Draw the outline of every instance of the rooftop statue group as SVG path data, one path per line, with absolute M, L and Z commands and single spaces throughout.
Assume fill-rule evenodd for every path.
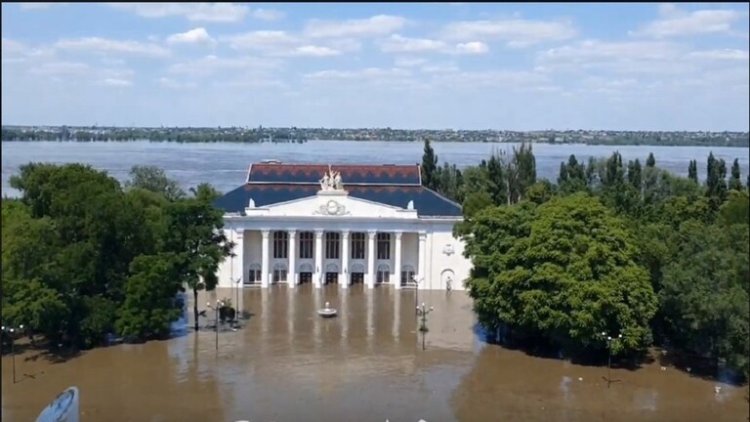
M 320 179 L 321 190 L 325 191 L 338 190 L 343 190 L 342 180 L 341 177 L 340 172 L 330 170 L 325 173 L 322 179 Z

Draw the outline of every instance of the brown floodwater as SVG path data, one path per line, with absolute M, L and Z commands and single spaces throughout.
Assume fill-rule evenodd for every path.
M 77 386 L 80 392 L 81 421 L 368 421 L 415 422 L 421 418 L 429 422 L 456 421 L 747 421 L 748 414 L 747 389 L 698 378 L 672 368 L 662 370 L 657 362 L 637 370 L 612 369 L 612 377 L 621 380 L 606 388 L 607 367 L 577 365 L 564 360 L 540 358 L 482 342 L 475 332 L 471 300 L 462 292 L 419 292 L 419 299 L 435 309 L 429 316 L 424 352 L 415 314 L 415 291 L 379 288 L 369 291 L 359 286 L 343 291 L 333 286 L 317 291 L 309 285 L 290 290 L 282 286 L 267 290 L 247 289 L 241 292 L 241 306 L 252 315 L 241 330 L 220 332 L 217 352 L 215 332 L 208 330 L 140 345 L 120 345 L 92 350 L 60 363 L 54 363 L 32 351 L 15 357 L 19 383 L 12 383 L 11 356 L 2 358 L 2 421 L 33 421 L 40 411 L 66 387 Z M 315 314 L 328 300 L 339 312 L 338 318 L 324 319 Z M 236 291 L 227 290 L 200 296 L 201 303 L 223 297 L 238 297 Z M 722 386 L 718 395 L 713 387 Z

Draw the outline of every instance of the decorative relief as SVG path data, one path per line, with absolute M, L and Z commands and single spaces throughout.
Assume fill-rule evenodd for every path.
M 452 255 L 455 252 L 452 244 L 448 243 L 450 244 L 446 244 L 443 249 L 443 254 L 447 255 L 448 256 Z
M 329 200 L 326 204 L 320 205 L 319 209 L 315 210 L 313 214 L 338 216 L 351 214 L 346 209 L 346 207 L 334 200 Z

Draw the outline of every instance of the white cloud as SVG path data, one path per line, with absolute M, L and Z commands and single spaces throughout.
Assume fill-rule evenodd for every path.
M 249 7 L 240 4 L 230 3 L 110 3 L 111 7 L 132 12 L 142 17 L 151 18 L 158 18 L 180 16 L 192 21 L 225 23 L 242 21 L 249 12 Z
M 389 53 L 434 53 L 457 54 L 484 54 L 488 52 L 489 48 L 485 43 L 477 41 L 463 43 L 459 43 L 454 46 L 450 45 L 443 41 L 423 38 L 412 38 L 404 37 L 398 34 L 394 34 L 379 44 L 382 52 Z
M 732 23 L 740 18 L 741 14 L 737 11 L 716 9 L 710 10 L 700 10 L 691 12 L 681 11 L 675 5 L 668 4 L 660 6 L 660 12 L 661 18 L 654 21 L 635 31 L 631 31 L 631 35 L 646 36 L 660 38 L 684 36 L 714 33 L 730 33 Z
M 158 79 L 158 83 L 162 86 L 166 88 L 175 89 L 189 89 L 194 88 L 198 85 L 193 82 L 180 82 L 171 78 L 162 77 Z
M 677 57 L 679 50 L 675 44 L 665 42 L 645 41 L 607 42 L 595 40 L 586 40 L 577 43 L 557 48 L 553 48 L 541 53 L 540 58 L 543 62 L 584 64 L 597 61 L 631 60 L 635 59 L 644 60 L 663 60 Z
M 170 54 L 169 50 L 152 43 L 143 43 L 135 41 L 125 41 L 115 40 L 97 37 L 90 37 L 86 38 L 61 40 L 55 43 L 55 47 L 65 50 L 75 50 L 87 52 L 110 53 L 122 53 L 155 57 L 164 57 Z
M 128 87 L 133 85 L 132 81 L 124 79 L 110 78 L 106 78 L 101 81 L 102 85 L 118 87 Z
M 279 67 L 279 63 L 271 59 L 262 59 L 249 57 L 227 58 L 223 58 L 213 55 L 209 55 L 199 59 L 176 63 L 172 65 L 168 68 L 168 72 L 174 74 L 182 74 L 194 76 L 207 76 L 219 71 L 227 70 L 260 71 L 270 71 Z
M 431 52 L 443 50 L 447 47 L 445 42 L 437 40 L 417 38 L 410 38 L 404 37 L 398 34 L 393 34 L 386 40 L 381 43 L 381 51 L 388 53 L 408 53 Z
M 326 57 L 339 55 L 342 53 L 339 51 L 331 48 L 319 46 L 311 45 L 307 45 L 298 47 L 292 52 L 287 54 L 294 56 L 321 57 Z
M 390 69 L 376 68 L 372 67 L 363 69 L 350 71 L 332 70 L 326 70 L 309 73 L 304 75 L 304 78 L 309 79 L 357 80 L 362 79 L 375 80 L 386 77 L 401 76 L 407 76 L 412 75 L 410 71 L 403 69 L 396 68 Z
M 213 39 L 203 27 L 200 27 L 187 31 L 183 33 L 179 33 L 171 35 L 167 38 L 167 42 L 170 43 L 177 44 L 182 43 L 187 44 L 214 43 Z
M 716 61 L 717 60 L 727 60 L 748 61 L 750 57 L 748 51 L 746 51 L 735 49 L 722 49 L 716 50 L 695 51 L 688 54 L 687 57 L 692 59 Z
M 7 54 L 16 54 L 23 53 L 27 48 L 23 43 L 3 37 L 1 46 L 2 48 L 2 52 L 3 56 Z
M 354 19 L 342 21 L 334 21 L 312 20 L 307 23 L 304 33 L 308 36 L 316 38 L 357 37 L 361 37 L 380 36 L 387 35 L 399 30 L 405 26 L 407 20 L 403 17 L 387 15 L 379 15 L 364 19 Z
M 284 13 L 280 11 L 271 9 L 257 9 L 251 12 L 252 17 L 258 19 L 268 21 L 274 21 L 282 19 L 286 16 Z
M 456 45 L 456 52 L 460 54 L 468 54 L 473 55 L 484 54 L 489 52 L 489 48 L 485 43 L 477 41 L 472 41 L 474 42 L 460 43 Z
M 84 63 L 76 62 L 48 62 L 32 68 L 30 69 L 30 73 L 39 75 L 54 76 L 59 76 L 82 75 L 88 73 L 90 70 L 90 66 Z
M 302 41 L 296 37 L 291 35 L 284 31 L 276 30 L 263 30 L 259 31 L 253 31 L 224 38 L 232 48 L 240 50 L 246 49 L 253 50 L 263 50 L 268 51 L 277 50 L 281 48 L 288 48 Z
M 397 58 L 394 63 L 398 67 L 411 67 L 418 66 L 427 62 L 424 58 L 403 57 L 401 58 Z
M 548 76 L 539 73 L 526 71 L 491 70 L 489 71 L 465 71 L 440 73 L 436 75 L 434 80 L 439 86 L 454 87 L 465 89 L 470 89 L 492 87 L 503 87 L 525 89 L 531 89 L 537 86 L 548 83 Z
M 562 41 L 573 37 L 578 33 L 571 23 L 566 21 L 546 21 L 515 19 L 508 19 L 504 20 L 492 20 L 464 21 L 448 24 L 443 31 L 446 38 L 460 41 L 481 40 L 496 40 L 505 41 L 509 47 L 523 47 L 549 41 Z

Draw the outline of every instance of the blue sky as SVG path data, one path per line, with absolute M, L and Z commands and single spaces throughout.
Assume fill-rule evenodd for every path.
M 750 114 L 748 4 L 482 4 L 460 3 L 418 4 L 222 4 L 212 3 L 96 4 L 2 3 L 2 123 L 59 125 L 371 127 L 535 130 L 544 129 L 707 130 L 748 130 Z

